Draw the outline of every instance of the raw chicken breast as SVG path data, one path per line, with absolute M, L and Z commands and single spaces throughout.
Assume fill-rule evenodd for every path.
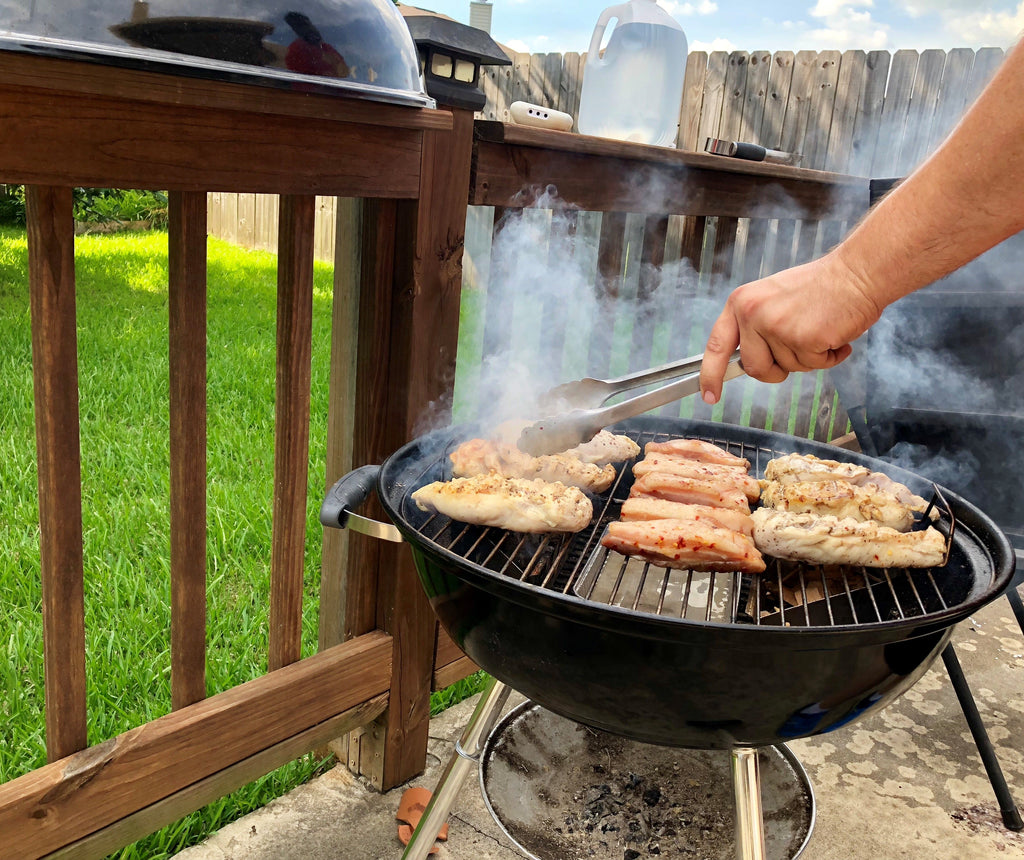
M 613 465 L 600 466 L 590 463 L 585 463 L 570 454 L 560 454 L 532 457 L 513 445 L 473 438 L 459 446 L 450 456 L 455 477 L 471 477 L 494 472 L 504 477 L 534 479 L 561 483 L 596 493 L 602 492 L 615 481 L 616 471 Z
M 646 455 L 657 454 L 678 457 L 748 470 L 750 465 L 749 461 L 744 458 L 738 457 L 711 443 L 695 439 L 678 438 L 664 441 L 647 443 L 645 450 Z
M 651 472 L 637 478 L 630 493 L 631 496 L 645 496 L 689 504 L 696 504 L 730 509 L 749 514 L 750 508 L 747 496 L 742 490 L 711 480 L 663 472 Z
M 753 521 L 749 515 L 740 511 L 712 507 L 704 505 L 688 504 L 641 496 L 630 497 L 622 505 L 620 519 L 625 522 L 630 522 L 660 519 L 671 519 L 704 521 L 711 525 L 740 532 L 751 538 L 753 530 Z
M 648 454 L 644 459 L 633 465 L 633 474 L 638 477 L 654 472 L 661 472 L 702 479 L 741 490 L 747 497 L 750 502 L 755 502 L 760 498 L 761 488 L 758 480 L 737 468 L 674 457 L 661 456 Z
M 661 567 L 707 571 L 736 571 L 754 573 L 765 570 L 765 563 L 750 538 L 738 532 L 710 525 L 705 521 L 664 519 L 635 522 L 611 521 L 601 542 L 603 546 L 626 555 L 638 557 Z

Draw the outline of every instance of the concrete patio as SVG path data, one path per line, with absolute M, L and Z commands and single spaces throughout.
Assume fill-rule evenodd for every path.
M 1024 857 L 1024 834 L 1005 830 L 988 780 L 940 659 L 920 681 L 890 708 L 827 735 L 789 744 L 808 772 L 818 808 L 812 836 L 800 856 L 806 860 L 858 860 L 862 858 L 950 860 L 989 860 L 1004 857 Z M 202 844 L 178 854 L 178 860 L 395 860 L 401 856 L 394 817 L 404 785 L 381 796 L 341 766 L 227 827 Z M 1024 804 L 1024 639 L 1006 600 L 1001 598 L 958 626 L 953 641 L 1017 803 Z M 526 857 L 509 841 L 487 810 L 475 775 L 465 784 L 450 818 L 450 838 L 437 857 L 510 859 Z M 475 704 L 474 698 L 433 719 L 428 771 L 412 783 L 432 788 Z

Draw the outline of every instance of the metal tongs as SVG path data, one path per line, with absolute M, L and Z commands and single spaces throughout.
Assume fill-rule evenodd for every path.
M 633 374 L 607 380 L 585 378 L 551 388 L 542 398 L 541 406 L 566 410 L 537 421 L 523 430 L 517 444 L 520 450 L 534 456 L 557 453 L 588 441 L 605 427 L 698 392 L 700 367 L 703 360 L 703 353 L 692 357 Z M 619 393 L 682 376 L 677 381 L 604 408 L 604 402 Z M 724 377 L 726 381 L 744 374 L 738 350 L 731 358 Z

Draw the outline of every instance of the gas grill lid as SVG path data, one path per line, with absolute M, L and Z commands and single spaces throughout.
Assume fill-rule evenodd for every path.
M 17 51 L 195 77 L 267 85 L 304 92 L 314 91 L 411 106 L 434 107 L 434 101 L 425 93 L 415 45 L 402 15 L 391 0 L 299 0 L 286 6 L 261 0 L 79 0 L 61 3 L 44 0 L 14 0 L 0 4 L 0 50 Z

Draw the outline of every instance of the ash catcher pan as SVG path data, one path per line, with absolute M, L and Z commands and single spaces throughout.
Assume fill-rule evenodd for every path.
M 509 838 L 535 860 L 563 857 L 590 857 L 596 860 L 620 860 L 625 856 L 698 857 L 710 860 L 736 860 L 734 800 L 729 755 L 722 751 L 683 750 L 641 743 L 593 729 L 558 716 L 528 701 L 510 711 L 490 734 L 480 758 L 480 783 L 486 806 Z M 786 746 L 763 747 L 759 753 L 767 860 L 792 860 L 802 853 L 811 836 L 815 812 L 813 792 L 805 771 Z

